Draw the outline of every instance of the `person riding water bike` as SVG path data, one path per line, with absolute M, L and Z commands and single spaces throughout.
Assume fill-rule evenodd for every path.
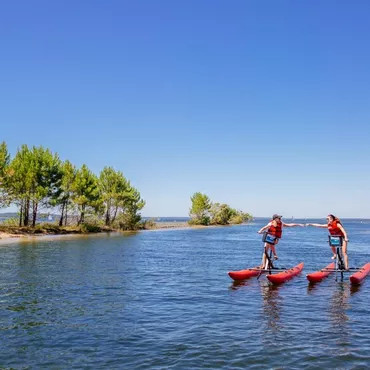
M 273 214 L 272 218 L 268 224 L 261 228 L 258 232 L 260 234 L 267 230 L 267 234 L 272 237 L 265 241 L 265 252 L 263 255 L 261 268 L 264 268 L 266 261 L 266 256 L 269 250 L 271 250 L 274 256 L 274 259 L 277 260 L 278 258 L 275 247 L 278 244 L 279 240 L 282 236 L 283 227 L 294 227 L 298 226 L 303 227 L 305 226 L 302 224 L 289 223 L 291 224 L 283 223 L 281 219 L 283 217 L 278 214 Z
M 343 240 L 342 250 L 342 254 L 344 259 L 345 269 L 348 270 L 348 258 L 347 251 L 348 237 L 346 232 L 339 218 L 338 218 L 332 214 L 327 215 L 327 224 L 308 224 L 305 226 L 311 226 L 323 228 L 327 228 L 329 232 L 330 236 L 338 236 L 342 238 Z M 331 247 L 333 254 L 332 259 L 336 259 L 336 249 L 333 245 Z

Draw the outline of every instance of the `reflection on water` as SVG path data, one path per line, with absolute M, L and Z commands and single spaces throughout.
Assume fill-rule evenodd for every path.
M 359 292 L 360 290 L 361 292 L 361 289 L 362 285 L 353 285 L 351 284 L 350 288 L 350 292 L 351 296 L 352 296 Z
M 283 285 L 260 284 L 262 299 L 263 297 L 263 310 L 264 318 L 266 323 L 267 329 L 277 333 L 282 327 L 280 320 L 280 315 L 282 308 L 283 298 L 279 295 L 279 291 Z
M 244 286 L 248 285 L 246 281 L 233 281 L 229 288 L 229 289 L 234 290 L 236 290 Z
M 268 283 L 265 281 L 259 281 L 259 285 L 261 293 L 262 301 L 263 314 L 263 318 L 266 323 L 267 329 L 274 332 L 278 332 L 282 327 L 280 319 L 280 315 L 282 307 L 283 298 L 279 295 L 279 291 L 282 287 L 282 285 L 275 285 Z M 243 287 L 248 287 L 248 289 L 252 289 L 252 287 L 256 285 L 256 278 L 239 281 L 235 281 L 230 285 L 229 290 L 237 290 Z
M 346 312 L 350 307 L 348 301 L 350 294 L 350 290 L 349 283 L 345 282 L 339 284 L 335 290 L 329 302 L 328 311 L 329 319 L 331 323 L 332 329 L 336 337 L 336 342 L 340 347 L 344 346 L 343 350 L 346 354 L 347 350 L 347 347 L 350 343 L 349 337 L 350 331 L 349 322 L 349 318 Z
M 251 285 L 251 279 L 246 279 L 248 280 L 235 281 L 230 285 L 229 289 L 234 290 L 240 289 L 242 287 L 246 286 Z
M 307 288 L 307 294 L 312 294 L 318 290 L 320 286 L 320 283 L 318 282 L 309 282 Z
M 347 282 L 339 282 L 338 284 L 343 287 L 343 289 L 349 290 L 351 297 L 360 291 L 361 291 L 361 286 L 363 285 L 354 285 L 350 284 Z M 311 295 L 312 294 L 320 290 L 321 289 L 326 289 L 322 287 L 322 282 L 309 282 L 307 288 L 307 294 Z M 347 292 L 345 295 L 348 296 Z
M 349 296 L 349 288 L 348 283 L 339 283 L 337 289 L 334 289 L 334 292 L 330 300 L 329 309 L 330 317 L 332 322 L 334 326 L 343 327 L 348 320 L 348 316 L 346 314 L 345 310 L 349 308 L 348 300 Z

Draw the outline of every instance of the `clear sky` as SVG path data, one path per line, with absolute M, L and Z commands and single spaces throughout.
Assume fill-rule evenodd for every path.
M 83 0 L 14 0 L 0 2 L 0 141 L 5 140 L 12 155 L 21 144 L 45 146 L 79 166 L 85 162 L 96 174 L 107 164 L 121 170 L 140 191 L 147 204 L 142 214 L 146 216 L 187 216 L 191 196 L 196 191 L 204 192 L 214 201 L 225 203 L 258 216 L 268 216 L 276 212 L 295 217 L 324 217 L 330 212 L 342 217 L 370 217 L 370 145 L 370 46 L 370 1 L 312 0 L 307 1 L 219 0 L 109 0 L 105 1 Z

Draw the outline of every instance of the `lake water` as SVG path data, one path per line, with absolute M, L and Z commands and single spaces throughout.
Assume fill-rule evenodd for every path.
M 333 275 L 314 287 L 308 284 L 305 274 L 323 267 L 330 262 L 331 253 L 327 243 L 327 231 L 315 228 L 286 228 L 278 249 L 280 266 L 292 266 L 304 260 L 305 268 L 302 274 L 280 287 L 271 286 L 264 277 L 237 284 L 231 281 L 226 272 L 259 264 L 262 251 L 261 236 L 256 233 L 266 220 L 258 220 L 248 225 L 218 228 L 149 231 L 124 236 L 115 234 L 94 236 L 39 239 L 28 242 L 14 241 L 0 244 L 0 369 L 11 369 L 259 369 L 263 368 L 278 369 L 365 369 L 370 367 L 370 277 L 358 288 L 351 288 L 347 276 L 344 282 L 336 282 Z M 369 260 L 370 220 L 346 220 L 344 225 L 349 235 L 350 266 L 361 266 Z

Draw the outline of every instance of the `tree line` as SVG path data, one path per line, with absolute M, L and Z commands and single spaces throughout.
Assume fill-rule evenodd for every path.
M 68 160 L 62 161 L 57 154 L 42 146 L 36 147 L 21 146 L 12 159 L 9 153 L 6 142 L 1 142 L 0 147 L 0 207 L 7 207 L 14 205 L 18 208 L 19 218 L 19 226 L 28 226 L 35 227 L 38 213 L 43 209 L 57 210 L 60 215 L 59 226 L 67 226 L 68 216 L 77 215 L 77 225 L 85 223 L 87 217 L 96 216 L 107 226 L 115 225 L 126 230 L 132 230 L 137 228 L 141 220 L 140 211 L 146 203 L 141 197 L 139 192 L 121 172 L 107 166 L 103 168 L 99 175 L 94 174 L 84 163 L 79 169 Z
M 205 194 L 199 192 L 195 192 L 191 198 L 191 207 L 189 213 L 190 218 L 192 219 L 188 222 L 193 225 L 217 225 L 240 224 L 248 221 L 254 217 L 251 214 L 242 212 L 242 211 L 231 208 L 229 205 L 225 204 L 215 203 L 211 201 L 209 197 Z

